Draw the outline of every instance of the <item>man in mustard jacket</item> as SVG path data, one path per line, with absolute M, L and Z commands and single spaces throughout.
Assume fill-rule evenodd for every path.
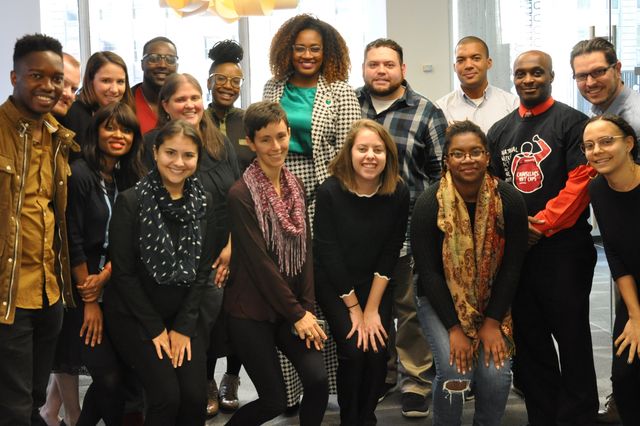
M 67 160 L 70 149 L 79 149 L 73 140 L 74 133 L 59 125 L 50 113 L 61 95 L 64 83 L 62 48 L 58 41 L 45 35 L 37 34 L 23 36 L 15 44 L 12 70 L 10 76 L 14 94 L 0 107 L 0 420 L 0 425 L 29 425 L 39 420 L 38 407 L 44 403 L 47 382 L 54 355 L 57 337 L 62 323 L 63 304 L 73 306 L 68 255 L 65 211 L 67 196 L 67 178 L 70 172 Z

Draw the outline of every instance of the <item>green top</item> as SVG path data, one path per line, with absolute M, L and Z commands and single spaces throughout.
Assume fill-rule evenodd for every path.
M 284 90 L 280 103 L 287 114 L 287 116 L 291 130 L 291 135 L 289 147 L 289 151 L 308 156 L 312 155 L 311 127 L 313 105 L 317 90 L 317 87 L 309 88 L 303 88 L 287 83 Z

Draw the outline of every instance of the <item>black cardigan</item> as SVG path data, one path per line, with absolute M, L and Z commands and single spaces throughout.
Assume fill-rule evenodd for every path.
M 412 217 L 411 240 L 415 265 L 418 275 L 418 296 L 426 296 L 447 330 L 460 323 L 454 305 L 445 277 L 442 261 L 442 246 L 444 235 L 437 225 L 438 203 L 436 196 L 439 184 L 435 183 L 425 190 L 416 203 Z M 527 250 L 528 226 L 526 205 L 520 193 L 510 184 L 499 180 L 498 188 L 502 201 L 505 226 L 504 234 L 505 240 L 504 254 L 499 271 L 492 285 L 490 299 L 484 313 L 485 317 L 489 317 L 501 322 L 510 307 L 518 285 L 520 270 Z
M 207 208 L 205 217 L 201 221 L 203 232 L 203 242 L 201 256 L 195 281 L 189 286 L 159 285 L 148 273 L 146 267 L 140 258 L 139 239 L 140 224 L 138 216 L 139 205 L 135 187 L 121 193 L 116 201 L 110 227 L 110 239 L 109 252 L 112 265 L 112 274 L 110 284 L 105 289 L 104 300 L 105 308 L 118 313 L 134 317 L 139 323 L 143 338 L 151 339 L 157 337 L 165 328 L 192 337 L 196 334 L 201 302 L 206 288 L 214 285 L 209 278 L 212 271 L 211 266 L 215 260 L 214 253 L 215 238 L 210 235 L 216 228 L 216 217 L 211 195 L 207 193 Z M 172 238 L 177 237 L 177 225 L 167 219 L 167 225 Z

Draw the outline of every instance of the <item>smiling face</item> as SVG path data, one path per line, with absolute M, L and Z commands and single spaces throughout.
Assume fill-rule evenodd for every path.
M 592 149 L 585 149 L 585 155 L 591 166 L 599 173 L 606 176 L 619 170 L 624 167 L 629 167 L 633 162 L 630 153 L 633 147 L 634 143 L 632 136 L 623 137 L 623 133 L 614 123 L 604 120 L 596 120 L 589 123 L 584 130 L 583 139 L 583 146 L 592 146 Z
M 36 51 L 28 54 L 17 61 L 14 69 L 10 75 L 11 83 L 13 87 L 13 99 L 18 109 L 29 118 L 38 119 L 44 114 L 52 111 L 63 91 L 64 79 L 63 61 L 61 56 L 51 51 Z
M 80 85 L 81 78 L 80 77 L 80 67 L 70 62 L 65 55 L 63 60 L 64 68 L 64 82 L 63 91 L 59 100 L 52 110 L 54 114 L 59 117 L 65 116 L 76 98 L 76 94 Z
M 134 137 L 134 130 L 120 125 L 115 120 L 111 119 L 100 124 L 98 131 L 98 138 L 99 148 L 104 155 L 115 159 L 127 154 L 131 149 Z
M 240 95 L 240 87 L 235 87 L 232 83 L 232 79 L 243 79 L 243 72 L 237 64 L 230 62 L 217 65 L 213 71 L 213 73 L 225 76 L 227 78 L 225 83 L 221 85 L 215 82 L 215 76 L 211 76 L 207 82 L 209 90 L 211 91 L 214 103 L 226 109 L 231 108 Z
M 181 133 L 167 138 L 157 147 L 154 147 L 154 156 L 160 176 L 165 187 L 172 196 L 176 194 L 181 194 L 186 179 L 195 173 L 198 162 L 198 145 L 190 138 Z
M 323 61 L 323 42 L 321 34 L 315 30 L 311 29 L 305 29 L 299 32 L 292 47 L 292 64 L 295 76 L 302 79 L 317 79 L 320 73 Z
M 363 66 L 363 78 L 365 85 L 373 96 L 385 99 L 394 99 L 402 95 L 402 83 L 405 77 L 406 69 L 405 64 L 401 64 L 399 53 L 388 47 L 375 47 L 367 50 Z
M 158 88 L 162 87 L 168 75 L 176 72 L 178 67 L 177 63 L 172 64 L 168 64 L 166 60 L 162 59 L 156 63 L 152 63 L 148 58 L 141 61 L 141 67 L 143 71 L 143 78 L 144 82 L 152 85 Z M 177 56 L 176 48 L 172 44 L 162 41 L 158 41 L 158 42 L 151 44 L 144 53 L 145 56 L 150 55 Z
M 519 56 L 514 63 L 514 83 L 518 95 L 522 104 L 526 107 L 531 108 L 547 100 L 551 95 L 551 85 L 554 79 L 550 57 L 542 52 L 533 51 L 523 53 Z
M 182 119 L 196 126 L 199 124 L 203 116 L 204 110 L 202 95 L 201 91 L 186 80 L 183 80 L 178 86 L 176 92 L 167 100 L 162 102 L 162 106 L 172 119 Z
M 351 156 L 352 164 L 355 174 L 355 179 L 357 187 L 363 189 L 379 183 L 380 177 L 386 166 L 386 148 L 384 143 L 377 133 L 367 128 L 363 128 L 356 136 L 351 151 Z
M 483 89 L 488 85 L 487 74 L 492 65 L 492 60 L 487 55 L 485 48 L 481 43 L 475 42 L 468 42 L 457 46 L 456 51 L 456 61 L 454 65 L 454 69 L 457 75 L 463 90 L 468 90 Z
M 256 131 L 253 140 L 246 138 L 250 149 L 255 152 L 260 166 L 265 173 L 269 176 L 273 176 L 277 175 L 284 164 L 289 148 L 290 130 L 284 121 L 280 121 L 276 123 L 270 123 L 266 126 Z
M 468 132 L 453 135 L 447 154 L 445 162 L 448 169 L 456 186 L 478 183 L 482 180 L 487 170 L 489 163 L 489 156 L 479 136 L 474 133 Z M 454 158 L 455 153 L 461 153 L 464 157 L 460 159 Z
M 105 106 L 111 103 L 120 101 L 124 96 L 126 88 L 126 74 L 124 69 L 120 66 L 111 62 L 107 62 L 97 71 L 92 81 L 94 91 L 98 102 L 100 106 Z
M 603 111 L 607 109 L 622 89 L 621 70 L 621 63 L 617 62 L 612 68 L 608 63 L 603 52 L 598 51 L 576 56 L 573 60 L 574 75 L 578 76 L 587 74 L 586 79 L 582 81 L 576 80 L 577 87 L 584 98 L 593 104 L 599 106 Z M 600 70 L 605 70 L 604 74 L 597 78 L 593 78 L 589 73 Z

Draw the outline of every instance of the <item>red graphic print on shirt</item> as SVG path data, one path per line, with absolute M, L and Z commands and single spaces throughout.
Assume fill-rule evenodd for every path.
M 544 176 L 539 164 L 551 153 L 551 149 L 547 143 L 536 134 L 532 139 L 532 142 L 527 141 L 522 144 L 520 148 L 520 152 L 513 157 L 511 167 L 514 186 L 523 193 L 531 193 L 541 188 L 543 184 Z M 534 153 L 534 143 L 540 149 Z

